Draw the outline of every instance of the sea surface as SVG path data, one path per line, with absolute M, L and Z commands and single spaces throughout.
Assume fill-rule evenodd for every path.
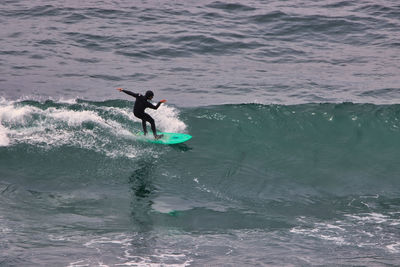
M 400 2 L 396 0 L 244 1 L 154 1 L 0 0 L 0 266 L 339 266 L 398 266 L 400 259 Z M 132 115 L 133 97 L 117 91 L 118 87 L 140 93 L 153 89 L 155 100 L 168 99 L 157 111 L 150 110 L 160 131 L 188 133 L 194 137 L 184 144 L 169 146 L 145 143 L 136 138 L 142 123 Z

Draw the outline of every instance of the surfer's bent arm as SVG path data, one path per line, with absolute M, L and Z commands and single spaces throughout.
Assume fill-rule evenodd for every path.
M 140 95 L 139 94 L 131 92 L 132 91 L 125 90 L 121 90 L 121 92 L 123 92 L 136 98 Z
M 162 103 L 164 103 L 160 101 L 160 102 L 157 103 L 157 105 L 153 105 L 153 104 L 148 102 L 148 103 L 147 107 L 153 109 L 157 110 L 161 104 Z

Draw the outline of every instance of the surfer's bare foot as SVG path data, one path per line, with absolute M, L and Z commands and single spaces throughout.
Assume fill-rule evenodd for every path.
M 156 135 L 153 137 L 157 140 L 160 139 L 165 135 L 160 134 L 162 135 Z

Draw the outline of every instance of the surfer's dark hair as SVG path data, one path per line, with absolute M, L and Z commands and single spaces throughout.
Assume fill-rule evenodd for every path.
M 148 100 L 149 98 L 154 96 L 154 93 L 150 90 L 148 90 L 145 94 L 145 96 Z

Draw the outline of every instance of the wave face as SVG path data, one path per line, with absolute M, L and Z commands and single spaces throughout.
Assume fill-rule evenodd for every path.
M 225 105 L 180 109 L 167 105 L 152 113 L 161 131 L 189 132 L 194 137 L 188 143 L 175 146 L 163 146 L 138 142 L 132 133 L 140 130 L 141 124 L 131 115 L 132 103 L 119 100 L 98 102 L 79 100 L 37 102 L 33 100 L 13 101 L 2 99 L 0 103 L 0 200 L 0 238 L 5 241 L 0 257 L 3 263 L 10 265 L 33 264 L 68 264 L 72 265 L 157 264 L 168 265 L 256 263 L 305 264 L 341 264 L 396 263 L 400 254 L 398 227 L 400 223 L 399 209 L 400 105 L 338 104 L 269 105 L 251 104 Z M 340 254 L 357 253 L 358 258 L 349 260 L 331 254 L 332 249 Z M 36 237 L 23 243 L 26 249 L 17 249 L 26 236 Z M 210 238 L 214 248 L 210 254 Z M 34 257 L 29 251 L 37 251 Z
M 250 186 L 245 192 L 252 194 L 257 190 L 257 197 L 265 197 L 269 199 L 291 198 L 295 195 L 318 195 L 332 194 L 338 196 L 354 193 L 373 193 L 379 188 L 387 193 L 398 193 L 397 189 L 392 187 L 396 182 L 400 168 L 397 163 L 399 152 L 399 105 L 384 106 L 345 103 L 343 104 L 310 104 L 290 106 L 273 105 L 269 106 L 253 104 L 218 106 L 207 109 L 195 110 L 194 120 L 190 124 L 199 135 L 200 143 L 204 137 L 203 151 L 197 155 L 207 154 L 215 163 L 208 167 L 212 173 L 220 171 L 220 178 L 228 180 L 243 189 L 243 186 Z M 286 191 L 271 190 L 271 183 L 284 187 Z M 308 189 L 302 192 L 303 184 Z

